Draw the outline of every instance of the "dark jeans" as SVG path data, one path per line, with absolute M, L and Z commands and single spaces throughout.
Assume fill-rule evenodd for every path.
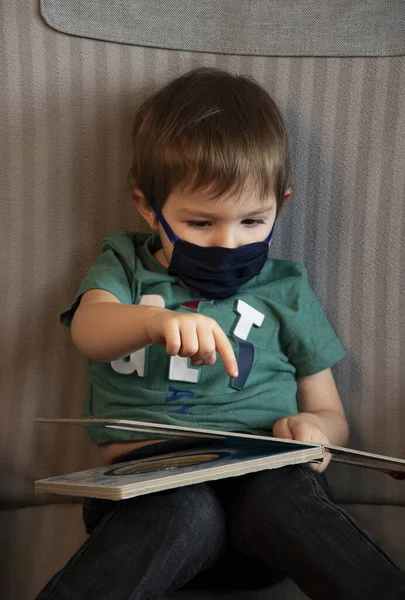
M 68 563 L 42 590 L 35 600 L 154 600 L 164 594 L 181 588 L 242 589 L 265 587 L 285 577 L 291 578 L 313 600 L 405 600 L 405 575 L 372 537 L 350 516 L 331 500 L 325 477 L 314 472 L 307 466 L 293 466 L 185 487 L 117 502 L 101 500 L 87 500 L 84 505 L 84 518 L 89 537 Z

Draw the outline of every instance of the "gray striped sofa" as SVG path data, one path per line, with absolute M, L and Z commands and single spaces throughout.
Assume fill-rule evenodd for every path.
M 271 249 L 275 256 L 298 259 L 307 265 L 313 286 L 347 350 L 347 356 L 334 371 L 351 426 L 351 446 L 405 458 L 405 125 L 405 49 L 378 56 L 335 55 L 330 50 L 323 55 L 300 56 L 295 46 L 290 56 L 272 56 L 270 50 L 232 52 L 232 46 L 217 49 L 147 47 L 155 44 L 120 43 L 64 34 L 49 26 L 34 0 L 0 3 L 0 44 L 2 52 L 0 79 L 1 158 L 0 162 L 2 323 L 1 330 L 1 536 L 3 553 L 1 562 L 0 597 L 6 600 L 30 600 L 84 539 L 79 500 L 53 496 L 34 496 L 33 480 L 100 464 L 98 455 L 81 429 L 34 424 L 36 416 L 79 416 L 86 387 L 82 358 L 74 349 L 67 333 L 58 323 L 58 313 L 68 303 L 106 234 L 124 229 L 142 228 L 129 202 L 126 181 L 129 158 L 129 134 L 134 108 L 148 92 L 192 66 L 211 65 L 254 76 L 274 97 L 283 111 L 290 132 L 295 194 L 281 220 Z M 328 472 L 337 500 L 365 524 L 405 568 L 405 483 L 375 472 L 347 466 L 332 466 Z M 290 581 L 275 588 L 251 593 L 249 599 L 301 600 L 305 597 Z M 224 16 L 223 28 L 236 34 L 242 16 L 235 13 L 231 25 Z M 223 596 L 247 600 L 247 593 Z M 215 598 L 214 594 L 196 594 L 195 598 Z

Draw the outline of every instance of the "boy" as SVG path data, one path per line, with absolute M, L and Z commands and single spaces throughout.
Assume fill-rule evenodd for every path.
M 291 195 L 287 136 L 281 116 L 270 96 L 252 80 L 205 67 L 180 76 L 143 103 L 136 115 L 133 137 L 133 160 L 130 176 L 133 202 L 152 230 L 154 235 L 115 234 L 103 242 L 103 252 L 91 268 L 71 308 L 62 314 L 62 322 L 72 326 L 72 341 L 88 358 L 90 390 L 86 403 L 86 416 L 123 418 L 272 435 L 283 438 L 343 445 L 347 442 L 348 428 L 330 367 L 345 354 L 310 288 L 304 268 L 296 262 L 268 259 L 268 248 L 282 205 Z M 328 466 L 326 461 L 319 465 L 296 466 L 172 490 L 121 502 L 94 501 L 85 503 L 84 515 L 90 538 L 40 594 L 37 599 L 151 600 L 181 587 L 252 588 L 266 585 L 290 576 L 310 598 L 321 600 L 405 599 L 405 576 L 387 555 L 353 519 L 332 503 L 322 471 Z M 153 441 L 144 434 L 92 428 L 90 432 L 106 462 L 111 463 L 170 450 L 185 442 Z

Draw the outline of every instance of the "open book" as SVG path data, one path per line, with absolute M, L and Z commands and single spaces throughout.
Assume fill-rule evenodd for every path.
M 35 482 L 35 492 L 48 492 L 68 495 L 119 500 L 187 485 L 291 465 L 323 460 L 326 453 L 331 454 L 332 460 L 380 470 L 400 479 L 405 479 L 405 460 L 329 445 L 293 441 L 269 437 L 187 427 L 181 427 L 119 419 L 36 419 L 42 423 L 54 423 L 89 427 L 98 426 L 154 434 L 157 440 L 170 439 L 187 440 L 187 449 L 139 458 L 135 455 L 128 461 L 89 470 L 42 479 Z

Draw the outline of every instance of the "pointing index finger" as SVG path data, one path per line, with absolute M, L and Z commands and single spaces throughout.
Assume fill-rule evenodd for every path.
M 238 367 L 236 358 L 231 344 L 223 330 L 218 327 L 212 331 L 215 339 L 216 349 L 223 361 L 226 371 L 230 377 L 235 378 L 238 376 Z

